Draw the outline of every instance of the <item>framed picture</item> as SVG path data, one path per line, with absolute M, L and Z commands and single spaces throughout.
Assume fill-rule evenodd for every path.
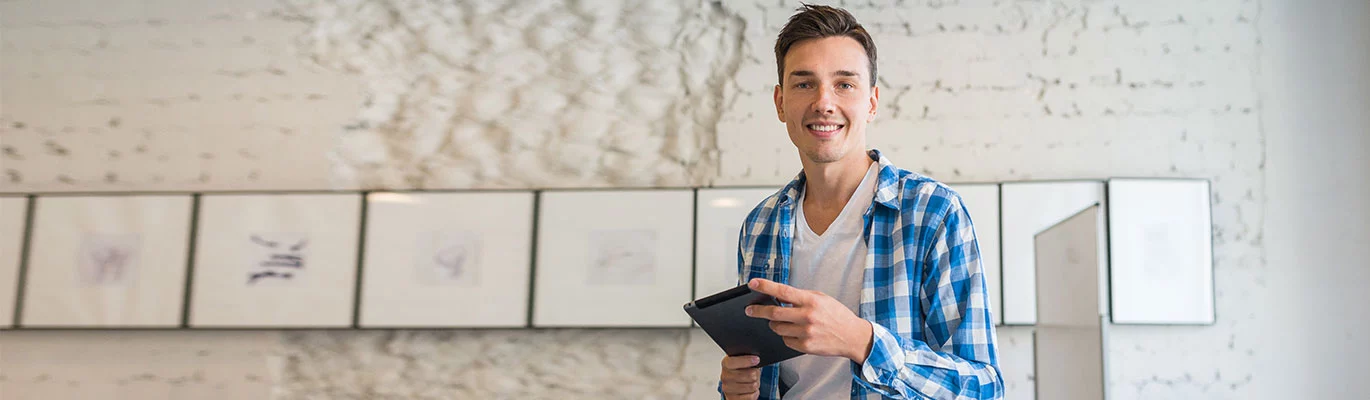
M 1108 182 L 1110 251 L 1112 255 L 1110 281 L 1112 323 L 1124 324 L 1208 325 L 1216 322 L 1213 269 L 1211 199 L 1210 183 L 1206 180 L 1178 179 L 1112 179 Z
M 317 193 L 313 194 L 207 194 L 202 196 L 199 210 L 188 323 L 191 327 L 254 327 L 269 328 L 292 327 L 350 327 L 353 321 L 362 198 L 360 194 Z
M 748 214 L 762 201 L 780 189 L 776 188 L 702 188 L 698 190 L 696 204 L 694 291 L 692 299 L 698 299 L 740 285 L 740 274 L 738 270 L 738 246 L 742 226 Z
M 527 325 L 531 262 L 534 193 L 530 192 L 450 193 L 380 193 L 368 193 L 359 323 L 363 327 L 523 327 Z
M 192 195 L 58 196 L 36 196 L 29 254 L 26 266 L 20 325 L 26 327 L 174 328 L 181 324 L 193 200 Z
M 15 315 L 24 238 L 27 227 L 29 198 L 22 196 L 0 196 L 0 330 L 12 327 L 15 322 Z
M 1034 330 L 1036 399 L 1102 399 L 1107 397 L 1105 344 L 1106 340 L 1104 277 L 1106 271 L 1098 253 L 1106 241 L 1099 223 L 1102 218 L 1099 205 L 1092 205 L 1037 234 L 1033 240 L 1036 267 L 1037 321 Z
M 1000 189 L 998 184 L 951 184 L 952 189 L 960 194 L 964 206 L 972 220 L 983 266 L 988 295 L 988 302 L 995 324 L 1003 325 L 1001 281 L 1000 220 Z
M 1003 325 L 1033 325 L 1036 320 L 1036 275 L 1033 241 L 1034 235 L 1070 217 L 1092 205 L 1100 204 L 1104 210 L 1104 181 L 1043 181 L 1005 183 L 1001 184 L 1002 196 L 1002 273 L 1001 280 Z M 1103 264 L 1107 264 L 1106 244 L 1100 244 L 1106 248 L 1098 252 Z
M 693 190 L 623 190 L 549 191 L 541 193 L 538 210 L 537 251 L 535 263 L 533 325 L 540 327 L 689 327 L 691 321 L 681 306 L 691 301 Z

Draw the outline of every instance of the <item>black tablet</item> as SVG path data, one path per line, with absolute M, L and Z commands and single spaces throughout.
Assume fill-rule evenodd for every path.
M 758 356 L 760 360 L 759 366 L 766 366 L 804 354 L 785 345 L 781 337 L 769 328 L 769 320 L 747 316 L 744 311 L 747 306 L 757 304 L 774 306 L 779 304 L 772 296 L 751 290 L 747 285 L 741 285 L 685 304 L 684 309 L 689 315 L 729 356 L 752 355 Z

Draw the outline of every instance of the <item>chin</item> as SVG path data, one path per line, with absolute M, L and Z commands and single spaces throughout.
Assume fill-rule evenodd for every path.
M 805 152 L 810 161 L 818 163 L 831 163 L 839 161 L 847 154 L 840 149 L 817 149 L 817 150 Z

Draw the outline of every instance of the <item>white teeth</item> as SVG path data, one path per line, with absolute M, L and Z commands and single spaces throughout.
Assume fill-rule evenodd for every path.
M 818 131 L 824 132 L 837 130 L 839 127 L 839 125 L 809 125 L 809 128 Z

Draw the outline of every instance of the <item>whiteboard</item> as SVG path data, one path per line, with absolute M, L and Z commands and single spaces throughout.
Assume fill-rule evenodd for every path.
M 1112 255 L 1110 284 L 1112 293 L 1112 322 L 1122 324 L 1210 324 L 1215 323 L 1210 184 L 1205 180 L 1153 179 L 1113 179 L 1108 182 L 1110 251 Z
M 194 262 L 189 325 L 193 327 L 350 327 L 353 319 L 361 201 L 361 194 L 218 194 L 202 196 Z
M 737 188 L 715 189 L 702 188 L 698 190 L 695 238 L 695 287 L 693 299 L 697 299 L 741 285 L 738 265 L 738 249 L 740 230 L 748 214 L 765 199 L 776 192 L 778 188 Z
M 1103 203 L 1104 181 L 1057 181 L 1052 182 L 1019 182 L 1002 184 L 1002 238 L 1003 260 L 1002 289 L 1003 323 L 1014 325 L 1032 325 L 1037 320 L 1033 237 L 1038 233 L 1073 215 L 1091 205 Z M 1106 249 L 1099 254 L 1100 262 L 1107 264 Z
M 359 322 L 360 327 L 521 327 L 526 326 L 532 249 L 533 192 L 450 193 L 401 193 L 379 192 L 368 194 L 365 243 Z
M 1003 324 L 1001 280 L 1000 221 L 1000 189 L 998 184 L 950 184 L 952 188 L 960 194 L 964 206 L 969 214 L 975 231 L 983 267 L 988 295 L 988 303 L 996 325 Z
M 542 192 L 538 205 L 537 252 L 535 263 L 533 325 L 537 327 L 690 327 L 690 319 L 681 306 L 690 301 L 693 265 L 691 261 L 694 190 L 595 190 Z
M 1106 397 L 1105 343 L 1104 316 L 1101 312 L 1104 268 L 1098 256 L 1100 244 L 1105 242 L 1100 225 L 1101 215 L 1099 206 L 1091 206 L 1034 237 L 1034 252 L 1036 265 L 1037 319 L 1034 338 L 1036 357 L 1035 367 L 1037 399 L 1098 400 Z
M 4 196 L 0 198 L 0 330 L 11 327 L 14 321 L 15 301 L 19 283 L 18 278 L 27 215 L 28 197 Z
M 191 195 L 117 195 L 113 196 L 40 196 L 35 198 L 33 230 L 29 260 L 27 264 L 21 325 L 27 327 L 178 327 L 181 323 L 193 199 Z

